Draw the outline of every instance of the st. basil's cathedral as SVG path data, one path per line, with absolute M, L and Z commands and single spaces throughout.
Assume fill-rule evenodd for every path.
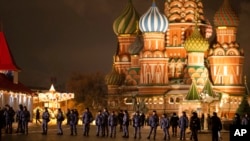
M 128 0 L 128 4 L 118 18 L 114 20 L 113 27 L 114 32 L 117 36 L 117 50 L 113 57 L 113 64 L 112 71 L 106 75 L 106 83 L 108 87 L 108 106 L 112 109 L 125 109 L 131 112 L 138 110 L 145 113 L 155 110 L 159 113 L 171 113 L 175 112 L 179 114 L 184 110 L 189 114 L 194 111 L 207 114 L 216 111 L 222 117 L 232 117 L 241 102 L 243 95 L 247 93 L 246 80 L 243 73 L 244 57 L 244 51 L 239 45 L 236 40 L 236 34 L 239 23 L 239 19 L 231 7 L 229 0 L 224 1 L 214 16 L 215 40 L 212 44 L 207 40 L 213 35 L 213 28 L 204 13 L 202 0 L 165 0 L 164 13 L 161 13 L 154 0 L 148 10 L 141 16 L 138 13 L 133 5 L 132 0 Z

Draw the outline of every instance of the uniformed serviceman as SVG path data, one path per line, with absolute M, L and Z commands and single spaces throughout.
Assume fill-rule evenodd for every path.
M 45 107 L 45 110 L 42 115 L 42 126 L 43 132 L 42 133 L 43 135 L 47 135 L 48 127 L 48 123 L 50 120 L 50 115 L 48 111 L 48 109 L 49 108 Z
M 101 113 L 101 111 L 99 111 L 97 115 L 95 121 L 97 130 L 96 128 L 96 136 L 99 136 L 102 131 L 102 129 L 101 131 L 103 121 L 103 117 Z
M 129 116 L 127 110 L 124 110 L 123 123 L 123 136 L 121 137 L 128 138 L 129 138 L 129 128 L 128 130 L 129 122 Z
M 170 126 L 170 122 L 169 119 L 168 119 L 166 114 L 163 114 L 161 120 L 160 121 L 161 129 L 163 130 L 164 136 L 163 140 L 170 140 L 169 130 Z
M 137 111 L 133 117 L 132 120 L 133 125 L 134 129 L 134 137 L 136 140 L 137 137 L 137 133 L 140 140 L 141 136 L 141 125 L 142 127 L 141 116 L 139 115 L 139 111 Z
M 23 111 L 21 115 L 22 127 L 24 128 L 24 132 L 22 133 L 28 134 L 28 124 L 30 121 L 30 112 L 28 111 L 26 106 L 24 106 L 23 109 Z
M 102 136 L 106 136 L 104 135 L 108 136 L 109 134 L 108 125 L 108 121 L 109 113 L 107 109 L 108 108 L 104 108 L 102 114 L 102 115 L 104 119 L 102 127 L 102 134 L 103 132 Z
M 77 123 L 78 118 L 77 120 L 77 115 L 74 111 L 73 109 L 68 111 L 69 113 L 68 112 L 68 117 L 67 117 L 69 121 L 70 128 L 71 134 L 70 133 L 71 136 L 76 135 L 77 135 L 77 125 L 76 127 Z
M 110 130 L 110 135 L 111 139 L 112 137 L 116 137 L 116 128 L 118 121 L 117 115 L 116 117 L 114 110 L 109 116 L 108 119 L 108 123 Z
M 156 137 L 156 133 L 157 127 L 159 124 L 159 118 L 157 114 L 156 115 L 156 111 L 153 111 L 153 113 L 151 117 L 150 116 L 149 121 L 150 131 L 148 136 L 147 139 L 150 139 L 150 137 L 153 131 L 154 134 L 153 136 L 154 140 Z
M 85 108 L 85 112 L 83 113 L 82 120 L 84 125 L 83 126 L 83 135 L 85 136 L 89 136 L 90 124 L 93 120 L 93 118 L 92 114 L 89 110 L 89 108 Z
M 64 122 L 64 117 L 63 113 L 59 107 L 58 110 L 58 111 L 56 119 L 57 121 L 57 126 L 58 130 L 57 135 L 63 135 L 62 124 L 63 120 Z

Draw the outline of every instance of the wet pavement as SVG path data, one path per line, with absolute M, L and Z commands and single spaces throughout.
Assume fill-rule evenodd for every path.
M 96 137 L 95 134 L 96 128 L 94 125 L 90 127 L 90 135 L 87 137 L 83 136 L 82 131 L 82 127 L 81 125 L 77 126 L 78 128 L 78 135 L 76 136 L 71 136 L 69 126 L 65 125 L 63 125 L 64 135 L 60 136 L 61 135 L 57 135 L 57 129 L 55 125 L 50 125 L 48 130 L 48 134 L 46 135 L 42 135 L 41 132 L 41 125 L 30 125 L 29 129 L 29 133 L 28 135 L 18 134 L 15 133 L 10 135 L 11 134 L 3 134 L 2 137 L 1 141 L 71 141 L 77 140 L 92 141 L 121 141 L 134 141 L 138 140 L 143 141 L 148 141 L 147 136 L 149 131 L 149 127 L 146 127 L 142 128 L 142 138 L 140 139 L 134 139 L 133 136 L 133 129 L 130 125 L 130 137 L 128 138 L 122 138 L 122 132 L 119 132 L 118 127 L 117 129 L 117 133 L 116 138 L 104 137 Z M 198 137 L 199 141 L 211 141 L 211 133 L 207 132 L 201 132 L 203 133 L 199 133 Z M 163 139 L 163 134 L 161 129 L 159 128 L 157 131 L 156 141 L 162 141 Z M 229 141 L 229 133 L 227 132 L 222 132 L 223 141 Z M 179 137 L 171 137 L 170 141 L 179 141 Z M 190 134 L 190 132 L 186 131 L 188 132 L 186 136 L 188 138 L 185 140 L 189 140 Z M 151 140 L 153 141 L 153 139 L 149 139 Z

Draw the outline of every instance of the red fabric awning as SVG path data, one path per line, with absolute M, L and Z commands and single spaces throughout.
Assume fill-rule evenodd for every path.
M 11 53 L 8 46 L 3 32 L 0 32 L 0 70 L 6 70 L 17 71 L 21 69 L 16 65 Z

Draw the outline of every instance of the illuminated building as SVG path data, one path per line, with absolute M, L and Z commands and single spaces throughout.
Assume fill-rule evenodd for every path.
M 209 113 L 214 111 L 218 112 L 220 116 L 231 116 L 235 113 L 245 91 L 245 85 L 243 78 L 243 74 L 244 54 L 243 50 L 236 41 L 236 33 L 239 20 L 237 16 L 231 8 L 228 0 L 224 1 L 214 17 L 216 44 L 209 43 L 208 40 L 212 35 L 212 27 L 210 23 L 206 18 L 203 9 L 203 5 L 201 0 L 166 0 L 165 3 L 164 13 L 161 13 L 154 0 L 147 11 L 140 17 L 131 1 L 129 0 L 128 4 L 120 16 L 114 21 L 113 28 L 118 40 L 118 44 L 116 53 L 113 58 L 113 68 L 111 73 L 106 76 L 106 81 L 108 88 L 108 103 L 110 108 L 134 110 L 142 110 L 141 106 L 148 110 L 156 110 L 161 113 L 165 112 L 169 113 L 176 112 L 180 114 L 183 110 L 189 114 L 193 111 L 197 111 L 200 113 Z

